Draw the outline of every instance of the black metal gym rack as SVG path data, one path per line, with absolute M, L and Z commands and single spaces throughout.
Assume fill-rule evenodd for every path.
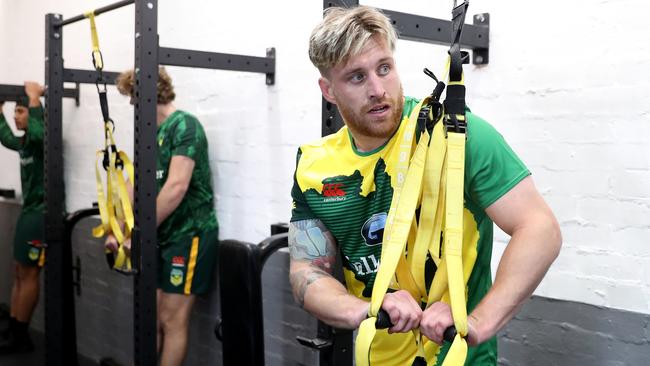
M 135 71 L 134 146 L 135 188 L 134 195 L 135 226 L 132 238 L 132 259 L 136 273 L 134 277 L 134 360 L 133 365 L 157 365 L 156 336 L 156 200 L 157 191 L 155 177 L 156 155 L 156 113 L 158 66 L 164 65 L 261 73 L 266 75 L 265 84 L 273 86 L 275 75 L 275 48 L 266 49 L 266 57 L 259 57 L 159 47 L 157 14 L 158 0 L 125 0 L 94 10 L 97 15 L 135 3 Z M 65 95 L 64 82 L 91 84 L 98 82 L 114 83 L 117 73 L 104 71 L 102 79 L 96 70 L 65 69 L 63 59 L 63 27 L 86 18 L 80 15 L 64 20 L 61 14 L 46 14 L 45 55 L 45 204 L 46 240 L 48 247 L 45 282 L 46 362 L 48 366 L 77 364 L 74 300 L 72 290 L 72 252 L 66 237 L 72 229 L 68 224 L 77 220 L 66 220 L 63 198 L 65 193 L 63 180 L 62 99 Z
M 27 97 L 23 85 L 16 85 L 0 84 L 0 101 L 16 101 L 20 98 L 24 98 Z M 63 98 L 71 98 L 75 100 L 76 106 L 79 106 L 79 85 L 80 84 L 76 83 L 75 88 L 63 88 Z

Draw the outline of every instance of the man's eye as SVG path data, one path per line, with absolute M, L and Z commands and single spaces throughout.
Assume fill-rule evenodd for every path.
M 351 81 L 356 83 L 360 82 L 364 80 L 364 75 L 360 73 L 355 73 L 357 74 L 353 74 L 350 78 Z
M 379 74 L 381 75 L 385 75 L 389 73 L 390 71 L 390 66 L 386 64 L 379 66 Z

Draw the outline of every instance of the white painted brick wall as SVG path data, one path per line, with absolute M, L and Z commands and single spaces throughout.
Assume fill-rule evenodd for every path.
M 535 181 L 561 222 L 564 236 L 564 251 L 539 288 L 537 294 L 650 314 L 650 146 L 650 27 L 646 19 L 650 5 L 643 0 L 599 1 L 594 0 L 529 2 L 525 4 L 473 0 L 469 13 L 489 12 L 491 16 L 490 65 L 465 67 L 470 107 L 497 127 L 532 170 Z M 306 58 L 308 33 L 320 17 L 321 1 L 272 2 L 253 0 L 244 3 L 204 1 L 185 2 L 159 1 L 160 46 L 264 56 L 266 47 L 277 47 L 276 86 L 266 87 L 263 75 L 169 67 L 177 89 L 177 106 L 198 115 L 208 135 L 222 237 L 258 241 L 267 235 L 269 223 L 288 220 L 293 167 L 297 145 L 320 136 L 320 97 L 316 82 L 317 73 Z M 43 80 L 44 13 L 59 12 L 67 18 L 109 1 L 0 1 L 0 83 L 21 83 L 26 79 Z M 93 86 L 84 85 L 79 108 L 64 100 L 66 202 L 70 211 L 88 206 L 94 199 L 93 152 L 101 143 L 100 114 Z M 133 8 L 125 8 L 97 18 L 107 70 L 120 71 L 133 65 Z M 422 96 L 432 87 L 420 71 L 424 65 L 440 73 L 446 48 L 404 41 L 398 45 L 397 59 L 407 95 Z M 64 28 L 65 67 L 91 68 L 88 24 L 80 23 Z M 121 146 L 132 152 L 132 108 L 112 87 L 109 96 Z M 452 2 L 415 1 L 399 3 L 375 0 L 365 4 L 446 19 Z M 12 153 L 0 148 L 0 187 L 19 189 L 18 158 Z M 503 249 L 507 237 L 498 231 L 494 263 Z

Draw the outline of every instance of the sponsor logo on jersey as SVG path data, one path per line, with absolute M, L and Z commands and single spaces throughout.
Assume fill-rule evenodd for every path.
M 164 171 L 165 170 L 156 170 L 156 179 L 158 180 L 163 179 Z
M 170 273 L 170 283 L 175 286 L 178 286 L 182 284 L 183 280 L 183 271 L 179 269 L 175 268 L 173 268 Z
M 185 265 L 185 257 L 181 256 L 174 256 L 172 259 L 172 266 L 177 267 L 184 267 Z
M 383 236 L 387 215 L 386 213 L 378 213 L 371 216 L 363 225 L 361 230 L 361 234 L 367 246 L 373 246 L 381 244 L 383 240 Z
M 322 193 L 325 202 L 340 201 L 344 201 L 346 193 L 343 189 L 343 183 L 327 183 L 323 184 Z
M 366 275 L 378 272 L 380 262 L 377 257 L 373 253 L 371 255 L 359 258 L 358 261 L 353 261 L 348 257 L 346 257 L 353 268 L 357 275 Z
M 34 158 L 32 157 L 26 157 L 24 158 L 20 158 L 20 162 L 21 166 L 24 166 L 30 164 L 34 162 Z

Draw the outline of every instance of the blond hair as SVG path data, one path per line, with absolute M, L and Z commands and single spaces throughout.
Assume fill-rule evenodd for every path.
M 159 67 L 159 75 L 157 85 L 157 104 L 167 104 L 171 102 L 175 99 L 175 94 L 171 78 L 164 67 Z M 116 80 L 117 90 L 123 95 L 133 97 L 134 95 L 135 74 L 133 68 L 120 74 Z
M 330 7 L 324 11 L 324 19 L 311 33 L 309 44 L 309 56 L 311 61 L 322 73 L 341 62 L 346 61 L 350 57 L 358 54 L 370 38 L 377 35 L 383 38 L 393 52 L 397 39 L 397 33 L 388 17 L 379 10 L 368 6 L 358 6 L 352 8 Z

